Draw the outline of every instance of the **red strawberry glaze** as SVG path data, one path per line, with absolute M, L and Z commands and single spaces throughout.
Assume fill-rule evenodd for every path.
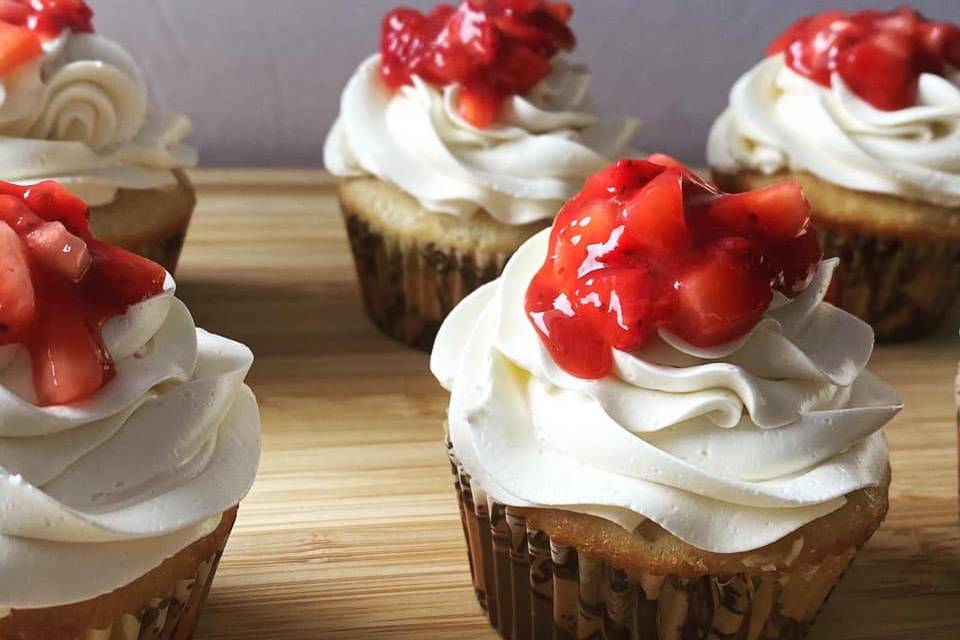
M 919 78 L 922 73 L 944 75 L 949 67 L 960 68 L 960 27 L 954 24 L 928 20 L 915 10 L 904 6 L 889 12 L 866 10 L 851 14 L 841 11 L 831 11 L 800 19 L 768 47 L 768 55 L 784 53 L 788 66 L 796 72 L 828 88 L 833 74 L 837 72 L 854 93 L 878 109 L 892 111 L 916 105 Z
M 25 344 L 31 356 L 34 384 L 40 406 L 65 404 L 88 398 L 115 376 L 114 363 L 103 342 L 101 331 L 105 322 L 126 312 L 129 307 L 162 292 L 166 275 L 162 267 L 126 251 L 94 239 L 89 230 L 86 205 L 53 181 L 25 187 L 0 182 L 0 270 L 5 275 L 0 280 L 0 345 Z
M 646 160 L 622 159 L 598 173 L 560 210 L 553 227 L 547 259 L 528 287 L 525 304 L 529 318 L 558 365 L 574 376 L 593 380 L 607 375 L 613 366 L 612 349 L 631 351 L 643 347 L 659 328 L 667 329 L 693 345 L 710 348 L 744 336 L 757 324 L 777 290 L 792 297 L 808 288 L 822 256 L 815 230 L 810 225 L 810 207 L 795 182 L 785 182 L 754 192 L 726 195 L 671 158 L 658 154 Z
M 84 0 L 0 0 L 0 21 L 27 28 L 44 39 L 54 39 L 67 29 L 80 33 L 90 33 L 94 32 L 93 21 L 93 11 Z
M 82 0 L 0 0 L 0 75 L 4 75 L 23 64 L 41 56 L 43 52 L 41 41 L 55 39 L 66 29 L 81 33 L 93 33 L 93 10 Z
M 473 125 L 483 129 L 493 121 L 507 96 L 525 94 L 551 71 L 551 58 L 559 51 L 575 47 L 575 37 L 567 25 L 574 10 L 568 3 L 543 0 L 464 0 L 459 6 L 439 5 L 426 15 L 409 8 L 396 8 L 383 19 L 381 42 L 381 74 L 388 86 L 395 89 L 410 83 L 413 74 L 434 85 L 462 85 L 458 108 L 462 116 Z

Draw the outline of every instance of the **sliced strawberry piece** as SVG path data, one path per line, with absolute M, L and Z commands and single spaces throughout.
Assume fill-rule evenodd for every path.
M 26 235 L 24 241 L 34 260 L 44 268 L 75 283 L 79 282 L 90 268 L 91 258 L 87 244 L 80 238 L 70 233 L 61 222 L 51 222 L 43 224 Z
M 659 174 L 642 188 L 634 192 L 628 197 L 624 209 L 627 242 L 622 243 L 625 249 L 632 251 L 638 248 L 651 253 L 655 256 L 666 257 L 683 253 L 690 249 L 691 238 L 686 221 L 682 186 L 684 177 L 677 171 L 672 169 Z
M 858 43 L 848 49 L 837 59 L 837 70 L 854 93 L 862 97 L 876 107 L 885 110 L 898 110 L 915 105 L 919 78 L 916 69 L 908 60 L 912 55 L 902 50 L 912 48 L 912 42 L 904 37 L 884 33 L 882 37 L 878 37 Z
M 44 406 L 67 404 L 91 395 L 101 388 L 112 375 L 111 360 L 99 337 L 99 327 L 92 328 L 83 311 L 84 305 L 73 289 L 54 285 L 41 290 L 38 297 L 39 321 L 35 336 L 28 345 L 31 355 L 34 383 L 39 402 Z
M 514 42 L 508 42 L 503 46 L 496 66 L 491 69 L 492 81 L 493 86 L 507 93 L 524 94 L 538 84 L 550 71 L 550 62 L 530 48 L 522 44 Z
M 619 238 L 622 234 L 623 227 L 620 215 L 620 207 L 609 200 L 589 197 L 582 200 L 576 200 L 562 210 L 555 223 L 552 235 L 552 244 L 555 252 L 554 269 L 557 276 L 564 277 L 570 275 L 580 277 L 593 270 L 603 267 L 606 257 L 617 249 Z
M 815 275 L 823 256 L 817 233 L 814 228 L 808 226 L 799 236 L 774 247 L 771 252 L 777 261 L 781 274 L 776 288 L 786 295 L 792 297 L 806 290 Z
M 502 100 L 494 94 L 478 86 L 464 88 L 460 93 L 458 105 L 458 110 L 461 116 L 473 126 L 481 129 L 489 126 L 494 120 L 499 112 L 502 105 Z
M 56 182 L 50 181 L 45 181 L 26 188 L 23 199 L 29 208 L 45 220 L 61 221 L 70 232 L 79 235 L 85 235 L 89 229 L 88 217 L 89 213 L 87 205 Z
M 4 22 L 0 22 L 0 76 L 6 75 L 22 65 L 38 58 L 42 55 L 42 46 L 39 38 L 27 28 L 12 25 Z
M 713 200 L 707 214 L 707 227 L 717 234 L 734 235 L 764 240 L 781 242 L 795 238 L 808 226 L 810 219 L 810 206 L 803 194 L 800 185 L 793 181 L 785 181 L 760 190 L 722 196 Z
M 669 329 L 691 344 L 703 347 L 715 346 L 735 339 L 747 333 L 759 320 L 772 299 L 771 271 L 764 263 L 762 255 L 752 243 L 742 238 L 728 238 L 717 242 L 708 248 L 705 262 L 677 278 L 675 312 L 666 324 Z
M 32 326 L 36 316 L 35 297 L 28 261 L 19 237 L 8 225 L 0 223 L 0 344 L 18 343 Z
M 27 205 L 20 199 L 12 195 L 0 195 L 0 221 L 8 226 L 19 235 L 25 234 L 44 223 L 44 220 L 27 207 Z
M 609 165 L 599 172 L 587 179 L 584 192 L 595 196 L 608 197 L 612 195 L 622 194 L 628 191 L 642 187 L 665 170 L 665 166 L 646 161 L 624 158 Z
M 613 360 L 610 346 L 588 320 L 579 316 L 570 316 L 560 311 L 546 311 L 541 317 L 533 319 L 534 325 L 555 362 L 567 372 L 576 377 L 587 379 L 597 379 L 605 376 L 612 370 Z

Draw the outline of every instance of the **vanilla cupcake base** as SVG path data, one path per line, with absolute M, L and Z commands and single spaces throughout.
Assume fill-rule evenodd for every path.
M 857 552 L 885 516 L 888 485 L 854 494 L 847 506 L 768 548 L 741 554 L 713 554 L 694 550 L 659 528 L 654 537 L 630 548 L 628 532 L 593 517 L 551 510 L 507 507 L 489 498 L 471 482 L 450 451 L 475 593 L 492 626 L 507 640 L 574 640 L 591 638 L 661 640 L 696 638 L 767 640 L 803 638 Z M 847 531 L 829 529 L 856 522 Z
M 112 203 L 90 209 L 91 230 L 95 237 L 112 244 L 117 245 L 160 264 L 171 273 L 175 272 L 196 203 L 195 191 L 185 173 L 181 169 L 173 172 L 177 180 L 176 185 L 167 189 L 137 190 L 121 189 Z
M 871 324 L 879 341 L 899 341 L 925 337 L 937 329 L 960 293 L 960 208 L 948 208 L 887 195 L 853 191 L 827 182 L 807 173 L 800 172 L 766 175 L 756 172 L 730 174 L 714 171 L 713 178 L 725 191 L 736 192 L 758 189 L 789 179 L 797 180 L 813 208 L 813 221 L 819 232 L 825 256 L 840 258 L 837 293 L 839 306 Z
M 190 640 L 212 584 L 226 543 L 235 521 L 237 512 L 235 508 L 223 514 L 217 530 L 168 559 L 159 567 L 143 577 L 108 594 L 83 602 L 65 606 L 13 611 L 0 620 L 0 638 L 26 640 Z
M 445 214 L 426 211 L 410 196 L 392 184 L 370 177 L 343 179 L 339 184 L 340 201 L 353 254 L 362 297 L 370 319 L 386 334 L 410 346 L 429 351 L 444 318 L 469 293 L 498 277 L 510 256 L 532 235 L 549 225 L 549 221 L 520 226 L 502 225 L 483 212 L 468 220 Z

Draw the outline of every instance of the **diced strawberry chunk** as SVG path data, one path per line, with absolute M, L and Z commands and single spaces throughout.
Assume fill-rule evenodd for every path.
M 36 262 L 48 270 L 62 276 L 75 283 L 79 282 L 86 273 L 91 263 L 91 256 L 87 245 L 83 240 L 69 232 L 61 222 L 50 222 L 42 225 L 27 234 L 24 238 L 26 245 Z
M 775 247 L 772 252 L 782 273 L 776 288 L 786 295 L 792 297 L 804 291 L 813 279 L 823 256 L 817 233 L 814 228 L 808 226 L 799 236 Z
M 572 11 L 557 3 L 547 3 L 543 0 L 465 0 L 457 7 L 442 4 L 426 15 L 412 9 L 400 8 L 392 11 L 384 18 L 381 35 L 381 74 L 388 87 L 396 88 L 408 83 L 414 75 L 429 83 L 440 85 L 459 85 L 464 88 L 458 108 L 462 116 L 476 127 L 489 127 L 507 96 L 526 93 L 549 74 L 552 59 L 559 50 L 573 48 L 576 40 L 566 23 Z
M 0 22 L 6 23 L 12 25 L 25 26 L 31 13 L 31 9 L 30 5 L 22 0 L 0 0 Z
M 9 344 L 19 342 L 33 324 L 36 315 L 34 290 L 26 255 L 19 237 L 8 225 L 0 222 L 0 344 Z
M 558 311 L 550 311 L 543 314 L 542 320 L 543 326 L 547 329 L 546 333 L 539 330 L 544 343 L 554 360 L 561 364 L 562 368 L 573 376 L 585 379 L 597 379 L 606 376 L 612 368 L 613 364 L 612 354 L 604 339 L 593 325 L 581 316 L 570 316 Z
M 706 261 L 679 277 L 677 281 L 677 309 L 667 325 L 669 329 L 688 342 L 696 346 L 707 347 L 725 343 L 744 335 L 757 323 L 772 299 L 771 276 L 769 268 L 764 265 L 762 256 L 753 244 L 743 238 L 729 238 L 719 241 L 708 248 Z
M 770 242 L 775 241 L 786 241 L 797 237 L 807 226 L 810 220 L 810 207 L 798 183 L 790 180 L 759 190 L 724 196 L 714 200 L 707 214 L 707 221 L 710 227 L 729 235 L 738 235 Z
M 627 199 L 624 209 L 627 241 L 622 245 L 630 250 L 640 247 L 656 256 L 664 258 L 686 252 L 690 247 L 691 238 L 686 222 L 682 188 L 683 175 L 673 169 L 662 173 L 654 178 L 641 189 L 636 191 Z
M 619 160 L 588 179 L 584 188 L 561 209 L 553 225 L 546 261 L 528 286 L 525 302 L 528 316 L 559 366 L 576 377 L 595 378 L 605 376 L 613 365 L 612 350 L 630 351 L 643 347 L 659 328 L 666 328 L 695 345 L 709 348 L 744 336 L 755 326 L 771 302 L 775 288 L 792 297 L 807 289 L 822 258 L 816 233 L 810 225 L 809 207 L 796 183 L 782 183 L 761 191 L 732 196 L 724 194 L 672 159 L 654 156 L 658 162 Z
M 592 307 L 601 318 L 599 329 L 611 346 L 617 349 L 627 351 L 640 347 L 649 336 L 654 317 L 655 283 L 653 276 L 644 268 L 608 269 L 581 279 L 581 283 L 575 293 L 578 305 L 582 308 Z
M 827 12 L 800 20 L 773 42 L 768 50 L 769 55 L 784 53 L 787 64 L 796 72 L 824 86 L 830 86 L 834 73 L 838 73 L 855 93 L 878 109 L 897 110 L 916 105 L 918 80 L 921 73 L 944 74 L 947 66 L 960 58 L 960 52 L 952 53 L 950 42 L 956 42 L 960 29 L 955 24 L 931 21 L 909 7 L 901 7 L 890 12 L 864 11 L 850 14 L 840 11 Z
M 12 25 L 4 22 L 0 22 L 0 76 L 6 75 L 22 65 L 40 57 L 42 53 L 42 48 L 39 38 L 27 28 Z
M 29 208 L 44 219 L 60 221 L 70 231 L 75 234 L 82 235 L 87 233 L 89 229 L 88 217 L 89 213 L 88 208 L 84 202 L 57 183 L 52 181 L 45 181 L 26 188 L 23 198 Z

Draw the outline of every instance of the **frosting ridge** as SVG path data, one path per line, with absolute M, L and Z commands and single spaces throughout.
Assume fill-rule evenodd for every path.
M 372 175 L 395 184 L 416 198 L 426 210 L 466 217 L 484 209 L 501 222 L 520 225 L 553 217 L 562 204 L 581 187 L 584 179 L 607 164 L 608 160 L 624 152 L 640 125 L 636 119 L 602 119 L 594 115 L 589 95 L 589 74 L 584 68 L 555 57 L 551 73 L 527 95 L 508 97 L 499 121 L 480 129 L 467 122 L 456 109 L 459 88 L 455 85 L 437 88 L 414 76 L 411 84 L 392 92 L 379 77 L 380 55 L 374 55 L 363 62 L 348 82 L 341 98 L 340 114 L 327 139 L 324 151 L 325 166 L 336 176 Z

